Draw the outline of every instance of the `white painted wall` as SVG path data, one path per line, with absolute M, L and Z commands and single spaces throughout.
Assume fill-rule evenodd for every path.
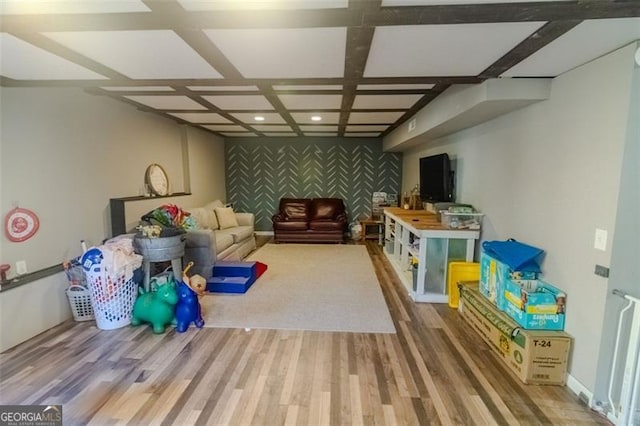
M 56 274 L 35 282 L 29 283 L 0 293 L 0 353 L 37 335 L 73 317 L 64 291 L 68 284 L 64 272 Z
M 608 295 L 606 301 L 605 316 L 598 363 L 596 385 L 594 393 L 596 401 L 602 401 L 605 406 L 608 401 L 608 390 L 615 345 L 619 315 L 627 301 L 612 293 L 613 289 L 621 290 L 635 297 L 640 297 L 640 265 L 639 261 L 640 247 L 640 179 L 640 172 L 638 168 L 640 164 L 640 120 L 636 119 L 640 116 L 640 60 L 635 65 L 631 96 L 630 111 L 622 169 L 622 174 L 617 212 L 615 237 L 611 240 L 612 248 L 612 256 Z M 624 365 L 627 339 L 622 336 L 618 365 Z M 619 370 L 614 382 L 614 399 L 618 393 L 617 388 L 622 382 L 623 371 Z M 640 41 L 636 45 L 640 55 Z M 631 316 L 627 314 L 626 321 L 630 321 Z
M 486 214 L 481 238 L 485 240 L 513 238 L 544 249 L 543 278 L 566 291 L 568 295 L 566 331 L 575 337 L 570 366 L 572 376 L 592 391 L 594 387 L 608 280 L 594 275 L 594 264 L 610 266 L 611 254 L 610 243 L 605 252 L 593 249 L 595 228 L 609 230 L 609 241 L 613 241 L 624 143 L 629 115 L 628 111 L 632 78 L 634 46 L 628 46 L 558 77 L 553 80 L 550 98 L 478 126 L 434 141 L 404 153 L 403 190 L 408 190 L 419 181 L 419 157 L 446 152 L 453 158 L 456 169 L 456 200 L 472 204 Z M 604 86 L 602 76 L 607 76 Z
M 24 243 L 12 243 L 1 233 L 0 264 L 26 259 L 30 271 L 54 265 L 80 254 L 80 240 L 85 239 L 90 244 L 97 244 L 110 235 L 109 198 L 137 195 L 143 183 L 146 167 L 151 163 L 160 163 L 168 173 L 173 192 L 183 192 L 186 166 L 193 196 L 160 199 L 129 203 L 145 212 L 162 203 L 171 202 L 184 206 L 198 204 L 217 198 L 224 198 L 225 190 L 224 169 L 224 140 L 207 132 L 178 125 L 171 120 L 142 112 L 131 106 L 105 97 L 92 96 L 79 89 L 55 88 L 2 88 L 0 177 L 2 217 L 15 204 L 34 210 L 40 218 L 40 230 L 34 237 Z M 63 273 L 0 293 L 0 352 L 71 317 L 63 290 L 66 285 Z M 183 151 L 187 151 L 189 161 L 183 161 Z M 183 139 L 188 149 L 183 149 Z

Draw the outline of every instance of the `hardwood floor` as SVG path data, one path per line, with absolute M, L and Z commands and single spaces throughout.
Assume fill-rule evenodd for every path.
M 463 324 L 457 313 L 444 305 L 417 304 L 409 300 L 378 245 L 370 241 L 366 243 L 398 334 L 363 334 L 299 331 L 190 328 L 186 333 L 178 334 L 173 329 L 163 335 L 153 335 L 148 327 L 124 328 L 112 331 L 100 331 L 91 323 L 66 322 L 0 355 L 0 404 L 63 404 L 64 424 L 254 424 L 267 425 L 290 424 L 388 424 L 464 424 L 565 424 L 609 424 L 579 403 L 577 397 L 566 388 L 554 386 L 526 386 L 506 370 L 483 342 Z

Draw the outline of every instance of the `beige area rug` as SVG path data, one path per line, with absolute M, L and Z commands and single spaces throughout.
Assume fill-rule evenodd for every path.
M 396 332 L 366 247 L 354 245 L 300 244 L 267 244 L 246 259 L 266 263 L 269 269 L 243 294 L 207 294 L 200 299 L 204 313 L 205 327 L 250 328 L 385 333 Z

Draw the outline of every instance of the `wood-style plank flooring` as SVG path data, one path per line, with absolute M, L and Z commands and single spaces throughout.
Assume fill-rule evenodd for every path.
M 478 337 L 466 327 L 456 312 L 445 305 L 417 304 L 410 300 L 377 244 L 368 241 L 367 246 L 398 334 L 368 334 L 300 331 L 191 328 L 181 335 L 172 330 L 163 335 L 153 335 L 148 327 L 124 328 L 112 331 L 100 331 L 91 323 L 66 322 L 0 355 L 0 404 L 63 404 L 64 424 L 169 424 L 173 425 L 206 424 L 396 425 L 460 424 L 465 425 L 609 424 L 577 401 L 577 397 L 565 387 L 525 385 L 509 372 Z

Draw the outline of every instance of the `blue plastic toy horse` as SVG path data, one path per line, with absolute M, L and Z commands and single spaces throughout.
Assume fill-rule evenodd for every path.
M 176 331 L 181 333 L 187 330 L 192 321 L 197 328 L 202 328 L 204 325 L 200 304 L 198 298 L 198 293 L 190 285 L 190 280 L 186 274 L 192 263 L 190 262 L 183 274 L 183 281 L 177 285 L 178 299 L 175 312 L 176 322 Z M 199 284 L 193 287 L 201 293 L 203 290 L 202 285 Z M 193 279 L 197 276 L 192 277 L 192 281 L 203 281 L 205 280 Z
M 176 306 L 176 330 L 179 332 L 185 332 L 187 329 L 192 321 L 197 328 L 202 328 L 204 324 L 200 306 L 198 299 L 198 295 L 186 284 L 183 282 L 178 283 L 178 302 Z

